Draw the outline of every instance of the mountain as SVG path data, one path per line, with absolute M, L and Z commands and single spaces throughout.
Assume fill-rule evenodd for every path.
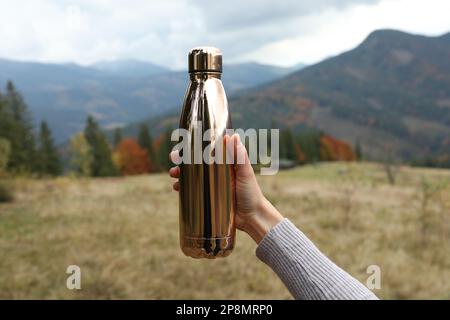
M 122 125 L 151 116 L 156 116 L 170 111 L 179 109 L 188 81 L 188 72 L 171 71 L 150 63 L 131 60 L 125 61 L 101 62 L 88 67 L 81 66 L 74 64 L 54 64 L 27 62 L 22 62 L 0 59 L 0 85 L 4 86 L 10 78 L 23 95 L 36 121 L 46 119 L 54 133 L 56 141 L 60 143 L 65 141 L 73 134 L 82 130 L 87 114 L 92 113 L 105 128 Z M 224 84 L 231 95 L 239 90 L 262 84 L 281 77 L 293 70 L 289 68 L 282 68 L 252 63 L 245 64 L 224 66 Z
M 176 95 L 172 92 L 174 88 L 182 93 L 185 84 L 180 77 L 169 74 L 165 74 L 142 78 L 138 77 L 134 78 L 120 77 L 89 67 L 84 67 L 72 64 L 47 64 L 10 61 L 1 59 L 0 64 L 0 83 L 4 83 L 11 78 L 23 95 L 36 121 L 46 119 L 54 133 L 57 142 L 64 142 L 74 133 L 80 131 L 83 127 L 87 114 L 92 113 L 102 125 L 108 127 L 129 122 L 151 114 L 159 114 L 177 103 L 183 94 Z
M 244 128 L 269 128 L 273 122 L 280 127 L 288 126 L 297 130 L 307 127 L 319 128 L 336 137 L 352 143 L 360 142 L 366 156 L 373 159 L 383 159 L 392 151 L 397 158 L 408 159 L 422 159 L 426 157 L 450 153 L 450 33 L 439 37 L 428 37 L 391 30 L 379 30 L 372 33 L 356 48 L 259 87 L 243 90 L 229 100 L 234 126 Z M 177 115 L 172 114 L 150 121 L 156 129 L 160 127 L 177 124 Z M 130 133 L 135 131 L 132 126 L 127 129 Z
M 450 150 L 450 48 L 449 33 L 439 37 L 426 37 L 393 30 L 380 30 L 372 33 L 357 48 L 304 69 L 256 90 L 249 90 L 230 102 L 236 125 L 248 127 L 268 126 L 272 120 L 285 126 L 296 128 L 307 126 L 319 128 L 339 138 L 352 142 L 359 141 L 369 157 L 382 159 L 391 148 L 398 157 L 405 159 L 423 158 L 432 155 L 448 154 Z
M 257 86 L 283 77 L 293 72 L 301 69 L 305 65 L 297 65 L 291 68 L 281 67 L 257 63 L 239 63 L 241 64 L 224 65 L 223 74 L 222 78 L 226 92 L 231 92 L 242 89 Z
M 263 87 L 243 93 L 237 98 L 230 101 L 234 111 L 235 124 L 248 127 L 268 126 L 272 119 L 277 123 L 297 128 L 304 126 L 317 127 L 339 138 L 352 142 L 359 141 L 368 155 L 374 158 L 383 158 L 390 149 L 399 157 L 406 159 L 425 157 L 430 154 L 448 153 L 450 140 L 450 44 L 448 34 L 438 37 L 426 37 L 393 30 L 379 30 L 372 33 L 356 48 L 290 75 Z
M 164 67 L 148 62 L 137 60 L 132 59 L 128 60 L 122 60 L 102 61 L 91 65 L 92 68 L 109 73 L 115 75 L 125 77 L 142 77 L 151 76 L 157 74 L 167 73 L 171 71 Z

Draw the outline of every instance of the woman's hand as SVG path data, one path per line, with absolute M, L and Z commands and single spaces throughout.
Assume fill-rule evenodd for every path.
M 252 167 L 249 160 L 247 152 L 238 135 L 234 134 L 233 136 L 225 136 L 225 144 L 228 149 L 234 148 L 235 161 L 234 167 L 236 180 L 236 224 L 237 228 L 247 233 L 258 243 L 259 243 L 267 232 L 274 226 L 284 218 L 281 215 L 264 196 L 258 184 Z M 174 178 L 178 179 L 180 175 L 180 168 L 177 165 L 169 170 L 169 175 Z M 173 151 L 170 155 L 171 160 L 174 161 L 178 155 L 177 151 Z M 179 191 L 180 185 L 178 180 L 173 185 L 174 190 Z M 236 159 L 245 159 L 244 164 L 237 164 Z

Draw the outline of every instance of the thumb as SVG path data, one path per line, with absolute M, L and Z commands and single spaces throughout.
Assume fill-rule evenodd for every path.
M 246 176 L 253 175 L 253 169 L 250 162 L 247 151 L 243 143 L 242 143 L 238 134 L 234 134 L 231 136 L 225 136 L 227 150 L 232 157 L 233 157 L 233 161 L 237 177 L 238 176 Z

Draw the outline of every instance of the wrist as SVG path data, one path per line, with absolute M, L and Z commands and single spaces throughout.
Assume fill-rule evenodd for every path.
M 251 215 L 248 219 L 245 224 L 245 232 L 249 234 L 258 245 L 266 234 L 276 225 L 284 218 L 273 205 L 263 196 L 257 207 L 255 214 Z

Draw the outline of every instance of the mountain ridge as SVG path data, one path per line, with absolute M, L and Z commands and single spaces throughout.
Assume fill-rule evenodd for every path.
M 64 142 L 73 134 L 82 130 L 86 118 L 89 113 L 94 115 L 103 127 L 112 127 L 122 125 L 150 116 L 156 116 L 177 108 L 182 102 L 183 96 L 188 80 L 188 73 L 181 71 L 172 71 L 159 66 L 155 74 L 130 76 L 119 71 L 111 72 L 102 71 L 90 66 L 82 66 L 71 63 L 62 64 L 35 62 L 25 62 L 6 59 L 0 59 L 0 85 L 5 87 L 7 80 L 12 80 L 23 95 L 37 123 L 42 120 L 46 120 L 54 133 L 55 139 L 58 143 Z M 251 63 L 237 66 L 225 65 L 224 83 L 230 95 L 244 88 L 257 85 L 275 78 L 279 78 L 293 70 L 286 68 L 282 68 Z M 252 73 L 258 73 L 253 76 L 244 76 Z M 154 64 L 143 62 L 148 66 Z
M 167 68 L 154 63 L 136 59 L 118 59 L 116 60 L 100 61 L 90 65 L 90 67 L 95 69 L 115 75 L 125 77 L 142 77 L 165 73 L 169 73 L 171 70 Z
M 372 32 L 355 48 L 283 77 L 253 88 L 242 90 L 229 100 L 234 127 L 245 128 L 270 128 L 273 121 L 280 127 L 290 127 L 295 130 L 307 127 L 317 128 L 351 143 L 361 143 L 365 154 L 369 159 L 383 160 L 391 153 L 398 158 L 410 160 L 438 156 L 449 153 L 450 147 L 450 44 L 447 40 L 450 33 L 433 37 L 411 34 L 396 30 L 385 29 Z M 163 126 L 176 126 L 177 117 L 174 113 L 148 122 L 158 131 Z M 127 132 L 134 132 L 133 126 L 129 126 Z
M 268 113 L 279 122 L 293 127 L 307 125 L 318 127 L 338 137 L 351 141 L 362 140 L 369 154 L 374 157 L 383 157 L 384 149 L 392 147 L 384 145 L 383 139 L 373 139 L 378 134 L 394 145 L 397 155 L 403 158 L 410 158 L 418 155 L 424 157 L 431 153 L 439 153 L 447 148 L 446 141 L 449 136 L 450 111 L 441 107 L 450 97 L 450 44 L 443 40 L 442 36 L 432 37 L 411 34 L 393 30 L 378 30 L 373 32 L 356 48 L 291 74 L 284 78 L 265 85 L 256 92 L 252 89 L 242 92 L 239 97 L 230 101 L 234 108 L 236 114 L 244 120 L 240 123 L 246 126 L 257 113 Z M 421 129 L 435 132 L 426 135 Z M 285 114 L 280 114 L 278 109 L 283 110 Z M 251 101 L 260 101 L 257 105 Z M 356 132 L 363 136 L 358 138 Z

